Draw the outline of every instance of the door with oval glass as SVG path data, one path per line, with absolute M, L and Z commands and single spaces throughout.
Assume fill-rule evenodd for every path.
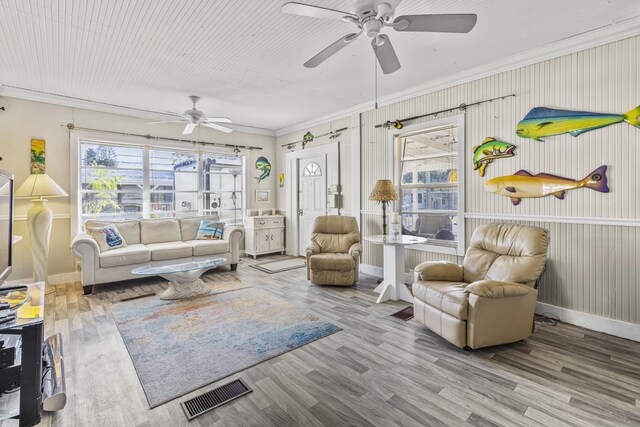
M 310 241 L 310 236 L 314 220 L 319 216 L 326 215 L 327 209 L 326 193 L 327 189 L 326 154 L 298 159 L 298 166 L 298 249 L 299 255 L 304 255 L 307 247 Z

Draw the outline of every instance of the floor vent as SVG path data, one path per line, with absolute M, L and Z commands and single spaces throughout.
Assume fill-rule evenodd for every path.
M 414 313 L 413 306 L 409 306 L 395 313 L 391 314 L 391 316 L 396 317 L 402 320 L 407 321 L 413 318 L 414 317 Z
M 183 409 L 188 420 L 192 419 L 216 408 L 237 398 L 252 392 L 251 388 L 247 386 L 245 382 L 240 379 L 238 379 L 209 391 L 203 394 L 181 403 Z

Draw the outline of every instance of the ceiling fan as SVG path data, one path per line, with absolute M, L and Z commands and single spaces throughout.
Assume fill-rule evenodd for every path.
M 476 25 L 477 15 L 473 14 L 441 14 L 419 15 L 403 15 L 394 18 L 395 9 L 401 0 L 371 0 L 363 1 L 356 1 L 356 12 L 352 13 L 296 2 L 289 2 L 283 5 L 282 9 L 284 13 L 324 19 L 338 20 L 353 24 L 359 30 L 341 38 L 303 64 L 308 68 L 314 68 L 355 40 L 364 32 L 366 36 L 372 39 L 371 43 L 378 61 L 384 73 L 389 74 L 398 70 L 401 66 L 389 37 L 380 31 L 385 27 L 390 27 L 397 31 L 461 33 L 467 33 Z
M 196 109 L 196 104 L 201 98 L 193 95 L 189 97 L 193 105 L 192 109 L 186 110 L 183 114 L 175 113 L 167 113 L 169 114 L 180 117 L 180 120 L 161 121 L 148 123 L 146 124 L 169 123 L 186 123 L 183 133 L 185 135 L 191 134 L 197 125 L 200 125 L 215 129 L 227 133 L 232 132 L 232 129 L 216 124 L 217 123 L 233 123 L 230 119 L 223 117 L 206 117 L 202 111 Z

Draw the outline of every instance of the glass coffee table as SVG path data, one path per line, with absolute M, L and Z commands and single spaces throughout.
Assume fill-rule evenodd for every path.
M 158 295 L 162 300 L 171 300 L 191 298 L 208 294 L 210 290 L 200 278 L 203 273 L 227 262 L 225 258 L 203 258 L 201 259 L 193 259 L 189 261 L 172 264 L 155 265 L 151 264 L 135 268 L 131 272 L 131 274 L 149 276 L 160 276 L 169 281 L 169 287 Z

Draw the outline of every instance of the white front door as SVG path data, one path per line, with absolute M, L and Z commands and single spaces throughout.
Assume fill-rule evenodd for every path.
M 326 154 L 298 159 L 298 213 L 299 217 L 298 226 L 298 249 L 299 255 L 304 255 L 307 247 L 310 241 L 310 236 L 313 223 L 317 216 L 326 215 L 327 209 L 326 195 L 327 191 Z

